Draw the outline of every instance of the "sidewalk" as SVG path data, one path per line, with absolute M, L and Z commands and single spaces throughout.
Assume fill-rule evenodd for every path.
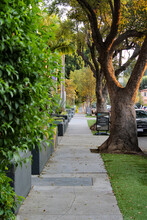
M 109 220 L 121 220 L 123 219 L 118 207 L 116 199 L 114 195 L 102 160 L 99 154 L 90 153 L 90 148 L 95 148 L 102 143 L 106 138 L 106 136 L 93 136 L 87 125 L 87 119 L 82 114 L 76 114 L 69 124 L 69 125 L 64 137 L 60 138 L 58 146 L 56 150 L 39 177 L 38 176 L 32 177 L 32 189 L 18 213 L 17 220 Z

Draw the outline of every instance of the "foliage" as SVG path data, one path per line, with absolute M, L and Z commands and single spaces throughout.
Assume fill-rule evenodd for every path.
M 66 101 L 67 105 L 71 106 L 75 104 L 76 93 L 75 92 L 75 86 L 72 81 L 72 79 L 65 79 L 65 83 L 66 93 Z
M 138 91 L 136 98 L 136 104 L 139 108 L 141 105 L 144 105 L 143 96 L 142 96 L 140 91 Z
M 47 32 L 48 26 L 52 26 L 52 32 L 50 33 L 50 37 L 52 37 L 48 39 L 48 44 L 52 52 L 57 51 L 61 53 L 62 54 L 71 53 L 73 52 L 73 48 L 71 44 L 70 44 L 72 37 L 72 33 L 71 28 L 72 30 L 72 24 L 69 20 L 63 21 L 62 22 L 58 15 L 52 14 L 51 15 L 45 14 L 42 21 L 43 25 L 45 25 L 44 30 L 45 28 Z M 70 29 L 69 27 L 70 25 Z
M 84 64 L 81 57 L 80 57 L 75 53 L 71 54 L 73 55 L 69 55 L 69 54 L 65 56 L 65 73 L 67 78 L 70 78 L 70 72 L 73 71 L 81 69 L 84 67 Z
M 66 103 L 66 109 L 71 109 L 73 106 Z
M 60 59 L 57 53 L 52 54 L 48 46 L 47 42 L 51 32 L 52 32 L 51 25 L 45 31 L 42 25 L 40 27 L 41 15 L 41 11 L 35 0 L 28 0 L 26 4 L 24 1 L 10 0 L 12 1 L 2 0 L 1 5 L 0 48 L 1 53 L 0 56 L 0 101 L 1 104 L 0 109 L 0 120 L 1 124 L 0 131 L 0 150 L 1 168 L 3 169 L 13 157 L 14 152 L 17 153 L 16 161 L 19 156 L 18 149 L 25 150 L 29 147 L 30 148 L 42 139 L 44 134 L 48 132 L 50 137 L 51 133 L 49 124 L 51 123 L 48 113 L 52 108 L 55 103 L 55 98 L 51 96 L 51 90 L 54 86 L 53 76 L 55 77 L 59 67 Z
M 84 68 L 80 70 L 74 70 L 76 71 L 72 72 L 71 73 L 70 79 L 73 81 L 74 87 L 75 85 L 77 96 L 78 94 L 78 99 L 83 102 L 85 101 L 89 101 L 91 104 L 95 99 L 95 79 L 91 70 L 89 69 L 91 68 Z
M 146 157 L 134 155 L 102 154 L 102 157 L 112 185 L 113 191 L 114 192 L 117 199 L 118 204 L 123 216 L 123 220 L 131 219 L 135 219 L 139 220 L 146 219 L 147 217 L 146 208 L 146 201 L 147 187 L 146 189 L 147 181 L 147 162 Z
M 16 206 L 15 201 L 15 194 L 13 190 L 10 186 L 10 183 L 8 183 L 12 180 L 6 176 L 3 172 L 0 172 L 0 218 L 1 220 L 10 219 L 12 220 L 15 219 L 15 214 L 14 216 L 13 209 L 14 211 Z
M 132 1 L 128 0 L 122 2 L 122 15 L 123 19 L 121 19 L 121 22 L 120 29 L 131 29 L 133 28 L 139 31 L 145 31 L 146 33 L 146 1 L 144 0 L 134 0 L 136 1 L 131 0 Z
M 12 159 L 14 163 L 22 162 L 22 158 L 20 158 L 19 152 L 30 150 L 43 139 L 46 134 L 48 137 L 47 142 L 49 142 L 53 133 L 52 127 L 50 125 L 52 122 L 50 115 L 55 107 L 58 106 L 58 101 L 54 92 L 56 84 L 55 77 L 60 77 L 61 59 L 57 52 L 52 53 L 48 44 L 49 40 L 54 39 L 53 27 L 56 28 L 52 23 L 46 27 L 46 24 L 42 23 L 46 14 L 42 11 L 40 1 L 38 0 L 29 0 L 25 1 L 21 0 L 2 0 L 0 3 L 0 126 L 0 167 L 1 175 L 0 173 L 1 201 L 0 214 L 4 216 L 4 219 L 13 219 L 13 214 L 11 208 L 15 207 L 14 196 L 15 195 L 8 182 L 11 181 L 4 174 L 7 166 L 11 163 Z M 24 158 L 24 162 L 28 160 L 28 158 Z
M 147 76 L 144 76 L 142 79 L 140 86 L 140 88 L 138 89 L 142 90 L 147 88 Z

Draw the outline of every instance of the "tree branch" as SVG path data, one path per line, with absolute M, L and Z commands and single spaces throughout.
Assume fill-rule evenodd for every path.
M 130 37 L 138 37 L 139 38 L 145 35 L 145 33 L 136 31 L 137 30 L 129 30 L 119 36 L 114 42 L 111 48 L 111 51 L 110 52 L 112 53 L 118 45 L 122 43 L 123 41 L 128 39 Z
M 109 2 L 110 7 L 112 12 L 112 14 L 114 14 L 114 10 L 112 2 L 112 0 L 108 0 Z
M 115 76 L 118 76 L 122 71 L 126 70 L 126 69 L 134 59 L 138 56 L 140 51 L 140 47 L 137 45 L 135 49 L 133 54 L 132 55 L 128 60 L 127 62 L 123 64 L 120 68 L 115 71 Z
M 92 60 L 95 68 L 96 74 L 99 74 L 99 67 L 98 63 L 96 59 L 95 50 L 95 46 L 93 42 L 91 46 L 89 39 L 89 35 L 87 41 L 87 46 L 89 47 L 91 55 Z
M 116 49 L 113 55 L 113 59 L 115 57 L 122 51 L 133 49 L 135 47 L 135 43 L 134 42 L 129 45 L 123 46 L 122 48 Z
M 139 56 L 139 57 L 133 70 L 130 78 L 128 81 L 127 85 L 126 86 L 127 92 L 128 90 L 128 95 L 131 97 L 133 102 L 135 102 L 135 100 L 139 87 L 142 77 L 147 67 L 147 51 L 146 53 L 147 49 L 147 35 L 141 48 L 141 50 Z
M 101 34 L 98 28 L 97 19 L 93 9 L 92 8 L 89 3 L 85 0 L 77 0 L 78 2 L 81 6 L 87 15 L 90 23 L 92 32 L 93 40 L 94 40 L 98 51 L 101 51 L 103 47 L 103 43 Z
M 115 38 L 117 34 L 119 24 L 120 18 L 120 0 L 114 0 L 114 12 L 112 14 L 113 18 L 110 32 L 106 39 L 105 43 L 107 51 L 108 50 L 110 49 Z
M 85 63 L 87 63 L 90 67 L 94 75 L 95 78 L 96 76 L 96 70 L 92 64 L 89 60 L 80 49 L 77 49 L 77 52 L 79 56 L 81 56 Z

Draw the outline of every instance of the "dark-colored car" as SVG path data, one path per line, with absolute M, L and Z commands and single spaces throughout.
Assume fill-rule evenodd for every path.
M 136 115 L 137 129 L 138 133 L 147 133 L 147 112 L 145 110 L 137 109 L 136 110 Z

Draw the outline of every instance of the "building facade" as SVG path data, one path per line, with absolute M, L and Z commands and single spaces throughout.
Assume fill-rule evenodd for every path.
M 147 89 L 144 89 L 140 91 L 143 98 L 144 105 L 145 104 L 147 104 Z

